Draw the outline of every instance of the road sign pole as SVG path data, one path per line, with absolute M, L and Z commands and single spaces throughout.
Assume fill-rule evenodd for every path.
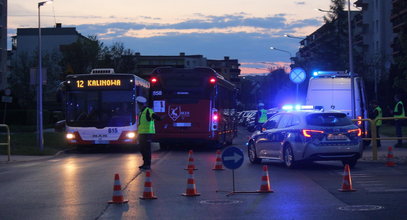
M 233 186 L 233 192 L 235 192 L 235 179 L 234 170 L 232 170 Z

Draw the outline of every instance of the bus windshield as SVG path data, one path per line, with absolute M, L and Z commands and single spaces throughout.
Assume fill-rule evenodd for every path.
M 209 99 L 212 94 L 212 90 L 210 87 L 207 77 L 200 76 L 196 76 L 192 73 L 189 74 L 173 73 L 171 74 L 164 74 L 160 75 L 161 83 L 160 81 L 162 92 L 162 97 L 167 99 L 171 101 L 187 103 L 196 101 L 200 99 Z
M 135 124 L 135 98 L 134 91 L 113 90 L 103 91 L 93 90 L 95 91 L 70 91 L 67 95 L 67 109 L 66 122 L 68 126 L 77 127 L 98 127 L 96 128 L 110 127 L 129 126 Z

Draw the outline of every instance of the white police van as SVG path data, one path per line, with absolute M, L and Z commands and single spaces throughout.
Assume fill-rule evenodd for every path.
M 332 110 L 339 111 L 344 113 L 351 118 L 356 119 L 368 118 L 367 106 L 363 81 L 361 77 L 357 76 L 354 76 L 354 83 L 355 111 L 353 114 L 352 103 L 352 99 L 351 78 L 349 74 L 342 71 L 318 71 L 313 73 L 313 77 L 310 78 L 308 88 L 306 99 L 306 105 L 322 106 L 325 111 Z M 358 125 L 366 136 L 367 127 L 367 123 L 358 122 Z

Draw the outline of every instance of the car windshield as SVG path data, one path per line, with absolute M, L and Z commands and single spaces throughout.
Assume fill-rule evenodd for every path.
M 315 114 L 311 114 L 307 116 L 306 117 L 306 121 L 308 125 L 321 126 L 345 126 L 352 125 L 353 123 L 349 117 L 342 113 L 317 113 Z

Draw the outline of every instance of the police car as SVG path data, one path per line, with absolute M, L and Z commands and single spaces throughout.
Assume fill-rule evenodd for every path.
M 259 163 L 264 159 L 269 159 L 282 162 L 289 168 L 293 167 L 302 161 L 316 161 L 339 160 L 353 168 L 356 164 L 358 159 L 362 156 L 363 148 L 361 137 L 361 129 L 356 126 L 346 114 L 336 111 L 325 112 L 322 110 L 315 110 L 314 106 L 284 106 L 282 111 L 272 116 L 263 126 L 261 131 L 255 131 L 250 138 L 248 142 L 248 156 L 251 163 Z

